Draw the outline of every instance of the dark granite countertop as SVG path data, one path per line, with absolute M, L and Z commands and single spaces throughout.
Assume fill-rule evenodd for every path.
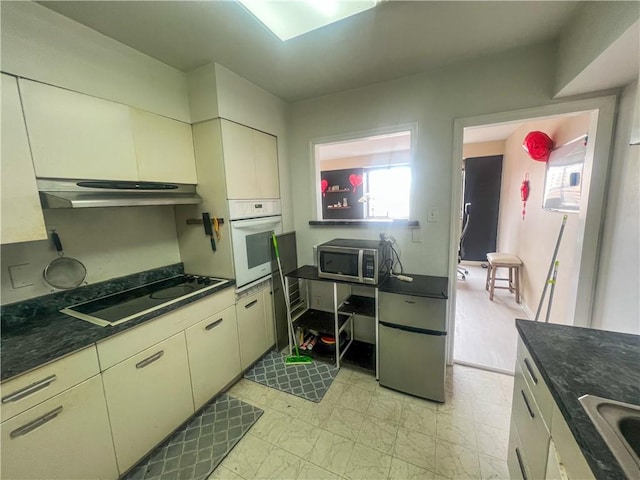
M 1 307 L 2 327 L 0 341 L 1 382 L 7 380 L 86 347 L 106 338 L 120 333 L 171 311 L 235 285 L 235 281 L 203 292 L 116 326 L 103 327 L 59 313 L 59 308 L 114 293 L 125 289 L 177 275 L 183 273 L 182 263 L 91 285 L 64 292 L 60 292 Z
M 413 274 L 403 274 L 413 278 L 413 282 L 405 282 L 393 277 L 386 276 L 380 279 L 379 283 L 375 285 L 371 284 L 364 284 L 356 282 L 337 280 L 319 277 L 317 267 L 310 265 L 305 265 L 285 274 L 289 277 L 324 282 L 333 282 L 341 284 L 347 284 L 374 288 L 378 286 L 380 291 L 408 295 L 434 298 L 447 299 L 448 287 L 448 278 Z
M 640 405 L 640 336 L 585 328 L 543 323 L 517 319 L 516 326 L 533 359 L 575 438 L 596 478 L 601 479 L 622 479 L 626 478 L 619 464 L 587 415 L 578 399 L 583 395 L 589 394 L 627 403 Z

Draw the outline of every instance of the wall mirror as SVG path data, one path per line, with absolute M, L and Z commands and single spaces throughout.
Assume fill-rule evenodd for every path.
M 318 220 L 380 220 L 409 219 L 411 183 L 411 168 L 414 148 L 415 132 L 413 127 L 405 126 L 392 131 L 355 135 L 348 138 L 324 140 L 313 144 L 316 172 Z

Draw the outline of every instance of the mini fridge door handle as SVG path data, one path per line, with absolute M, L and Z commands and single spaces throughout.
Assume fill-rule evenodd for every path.
M 389 328 L 396 329 L 408 332 L 415 333 L 431 335 L 440 336 L 446 336 L 448 332 L 444 331 L 439 331 L 408 326 L 388 323 L 389 322 L 380 321 L 379 324 Z

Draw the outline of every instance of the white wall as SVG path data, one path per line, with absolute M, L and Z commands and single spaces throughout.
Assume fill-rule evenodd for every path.
M 633 82 L 624 88 L 620 99 L 618 121 L 614 144 L 604 224 L 594 307 L 593 327 L 608 330 L 640 334 L 640 166 L 640 145 L 629 146 L 634 107 L 638 94 L 637 82 Z
M 3 71 L 115 101 L 187 122 L 190 121 L 186 75 L 179 71 L 32 2 L 1 2 L 1 65 Z M 102 209 L 45 211 L 45 220 L 49 228 L 55 227 L 60 234 L 67 254 L 84 262 L 88 270 L 87 282 L 92 283 L 174 263 L 180 262 L 173 207 L 139 207 Z M 39 241 L 1 246 L 1 303 L 5 304 L 49 293 L 51 289 L 41 278 L 45 265 L 57 255 L 50 241 Z M 30 286 L 13 289 L 9 276 L 9 266 L 26 264 L 20 277 Z
M 640 4 L 636 1 L 601 1 L 599 2 L 585 2 L 580 8 L 570 23 L 561 34 L 558 49 L 557 73 L 555 89 L 555 93 L 559 92 L 577 76 L 616 40 L 632 25 L 638 20 L 640 13 Z
M 2 71 L 129 105 L 186 122 L 190 122 L 186 74 L 180 71 L 33 2 L 4 2 L 0 3 L 1 13 L 1 65 Z
M 448 272 L 449 244 L 450 196 L 452 167 L 453 122 L 455 118 L 512 110 L 549 103 L 553 91 L 554 75 L 554 46 L 545 44 L 476 59 L 426 73 L 296 103 L 291 106 L 289 130 L 293 196 L 295 200 L 294 215 L 298 241 L 299 263 L 312 263 L 312 245 L 334 238 L 343 237 L 376 239 L 381 231 L 385 230 L 397 239 L 401 249 L 403 263 L 407 272 L 446 276 Z M 309 227 L 308 220 L 316 220 L 316 189 L 310 143 L 315 139 L 409 123 L 418 123 L 417 148 L 413 172 L 411 219 L 420 221 L 421 227 L 415 232 L 405 228 L 375 226 L 367 228 Z M 439 208 L 439 222 L 427 222 L 427 208 Z
M 173 206 L 160 207 L 136 207 L 45 210 L 45 220 L 48 230 L 55 229 L 60 235 L 66 256 L 75 258 L 83 262 L 87 269 L 87 283 L 94 283 L 146 270 L 180 262 L 174 218 Z M 44 282 L 42 274 L 46 265 L 58 255 L 50 240 L 5 245 L 1 246 L 1 303 L 6 304 L 50 293 L 54 289 Z M 32 285 L 13 289 L 8 268 L 15 265 L 23 265 L 20 280 Z
M 564 213 L 548 211 L 542 209 L 546 163 L 532 160 L 522 148 L 524 137 L 531 131 L 543 131 L 553 139 L 557 147 L 589 132 L 590 113 L 577 116 L 530 121 L 523 124 L 505 141 L 498 232 L 498 251 L 513 253 L 523 261 L 521 272 L 521 290 L 524 305 L 531 314 L 535 314 L 544 285 Z M 571 296 L 571 286 L 578 269 L 574 267 L 578 229 L 578 213 L 569 213 L 557 259 L 560 263 L 550 320 L 554 323 L 573 324 L 573 319 L 567 318 L 569 306 L 575 300 Z M 521 201 L 520 186 L 526 172 L 529 177 L 530 191 L 524 221 L 522 217 L 523 206 Z M 543 319 L 546 312 L 546 303 L 541 315 Z

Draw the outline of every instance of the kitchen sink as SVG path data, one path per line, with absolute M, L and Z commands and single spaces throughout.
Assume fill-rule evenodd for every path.
M 591 395 L 585 395 L 579 398 L 583 407 L 619 463 L 628 478 L 640 478 L 640 406 L 616 401 Z

